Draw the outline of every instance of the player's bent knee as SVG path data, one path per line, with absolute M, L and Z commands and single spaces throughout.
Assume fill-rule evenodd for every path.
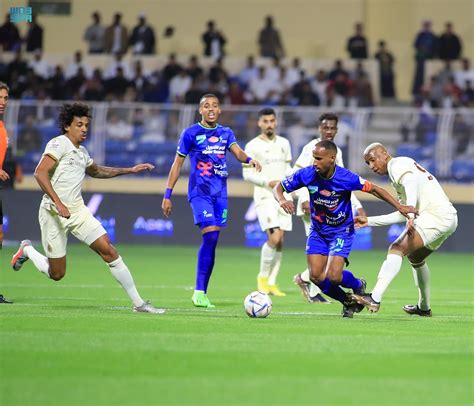
M 401 254 L 402 256 L 406 256 L 408 252 L 408 248 L 405 244 L 394 242 L 389 247 L 388 253 Z

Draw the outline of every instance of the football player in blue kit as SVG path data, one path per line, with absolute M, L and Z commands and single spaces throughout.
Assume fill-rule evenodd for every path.
M 336 145 L 330 140 L 324 140 L 317 143 L 313 151 L 314 163 L 310 166 L 301 169 L 286 178 L 274 188 L 274 194 L 281 207 L 288 213 L 294 213 L 295 209 L 293 202 L 285 199 L 283 192 L 290 193 L 303 187 L 307 188 L 310 194 L 311 218 L 311 230 L 307 240 L 306 250 L 308 265 L 311 275 L 311 281 L 317 285 L 325 294 L 337 300 L 343 304 L 343 317 L 353 317 L 354 312 L 362 310 L 362 306 L 353 302 L 341 287 L 348 288 L 354 291 L 361 290 L 361 281 L 348 271 L 343 271 L 345 260 L 349 255 L 354 237 L 354 223 L 351 204 L 351 191 L 360 190 L 371 194 L 395 207 L 402 214 L 406 216 L 410 213 L 416 213 L 416 209 L 411 206 L 403 206 L 384 189 L 363 179 L 356 174 L 335 164 L 337 149 Z
M 180 174 L 186 156 L 190 156 L 190 171 L 188 189 L 188 199 L 193 212 L 195 224 L 201 229 L 202 241 L 198 254 L 196 284 L 192 300 L 193 304 L 198 307 L 210 308 L 214 307 L 207 295 L 207 289 L 214 265 L 216 248 L 220 231 L 227 223 L 228 214 L 227 207 L 227 175 L 226 153 L 228 149 L 240 162 L 246 163 L 260 171 L 261 167 L 259 163 L 248 156 L 239 146 L 232 130 L 217 123 L 221 111 L 219 99 L 213 94 L 205 94 L 201 99 L 199 105 L 199 112 L 201 116 L 201 121 L 184 130 L 180 138 L 176 156 L 169 173 L 166 190 L 162 203 L 162 210 L 166 217 L 171 215 L 172 209 L 171 194 Z

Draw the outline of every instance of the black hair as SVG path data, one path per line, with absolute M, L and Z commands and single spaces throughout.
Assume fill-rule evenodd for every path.
M 5 83 L 1 81 L 0 82 L 0 90 L 4 89 L 5 90 L 9 93 L 10 90 L 8 85 Z
M 258 116 L 260 119 L 263 116 L 271 115 L 275 115 L 276 116 L 275 110 L 272 108 L 264 108 L 259 111 Z
M 323 113 L 319 118 L 319 123 L 321 124 L 324 120 L 335 121 L 337 126 L 338 122 L 338 117 L 336 114 L 332 113 Z
M 323 141 L 319 141 L 315 146 L 315 148 L 323 148 L 327 150 L 330 150 L 336 153 L 337 153 L 337 147 L 335 143 L 329 140 L 321 140 Z
M 70 126 L 75 117 L 88 117 L 90 121 L 91 115 L 90 108 L 88 105 L 81 103 L 72 103 L 74 104 L 65 103 L 60 110 L 58 119 L 59 123 L 59 127 L 62 132 L 66 132 L 65 127 Z
M 207 93 L 202 96 L 201 97 L 199 103 L 200 104 L 202 103 L 205 98 L 214 98 L 218 100 L 219 103 L 220 101 L 219 99 L 215 94 L 211 93 Z

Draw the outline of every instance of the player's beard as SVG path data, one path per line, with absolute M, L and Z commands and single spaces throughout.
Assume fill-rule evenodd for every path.
M 266 130 L 265 133 L 266 136 L 270 138 L 274 138 L 273 137 L 275 134 L 274 130 Z

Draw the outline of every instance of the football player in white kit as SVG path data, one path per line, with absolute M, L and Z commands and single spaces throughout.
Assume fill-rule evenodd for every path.
M 259 113 L 258 126 L 262 132 L 245 146 L 245 152 L 261 163 L 263 169 L 259 172 L 247 165 L 243 165 L 243 178 L 254 184 L 254 199 L 259 223 L 262 230 L 266 232 L 268 239 L 262 247 L 261 254 L 260 270 L 257 280 L 257 286 L 259 291 L 277 296 L 286 296 L 277 286 L 276 281 L 280 268 L 282 257 L 282 250 L 284 239 L 284 232 L 292 230 L 292 218 L 290 214 L 285 213 L 274 199 L 272 189 L 278 183 L 287 175 L 292 172 L 291 163 L 291 149 L 289 141 L 275 133 L 277 123 L 275 111 L 270 108 L 264 108 Z
M 70 231 L 76 238 L 90 246 L 107 264 L 113 276 L 127 293 L 133 304 L 133 311 L 160 314 L 166 310 L 156 308 L 142 299 L 137 290 L 131 273 L 111 242 L 107 233 L 100 222 L 94 217 L 84 203 L 81 191 L 85 174 L 95 178 L 106 178 L 152 170 L 155 166 L 145 163 L 129 168 L 114 168 L 97 165 L 90 157 L 85 147 L 81 145 L 85 142 L 90 121 L 90 108 L 85 104 L 75 103 L 63 105 L 59 117 L 60 128 L 63 134 L 50 140 L 35 171 L 35 177 L 44 194 L 39 210 L 39 219 L 43 249 L 47 256 L 44 256 L 33 247 L 30 240 L 23 240 L 18 250 L 12 258 L 12 267 L 16 272 L 29 258 L 38 270 L 52 280 L 59 281 L 66 275 L 66 264 L 67 235 Z
M 329 140 L 334 142 L 338 128 L 338 115 L 331 113 L 324 113 L 319 118 L 319 124 L 318 128 L 320 137 L 312 140 L 304 146 L 298 158 L 295 163 L 294 168 L 299 169 L 312 165 L 314 160 L 313 155 L 313 151 L 317 143 L 322 140 Z M 294 276 L 293 281 L 301 290 L 305 298 L 311 303 L 330 303 L 326 298 L 321 295 L 321 290 L 314 284 L 310 280 L 309 270 L 307 269 L 301 273 Z M 308 236 L 310 232 L 311 221 L 310 216 L 309 195 L 306 188 L 302 188 L 298 192 L 297 216 L 301 217 L 304 224 L 306 235 Z M 352 192 L 351 200 L 353 211 L 357 216 L 367 216 L 359 199 Z M 337 147 L 336 164 L 339 166 L 344 167 L 341 148 Z
M 415 206 L 418 211 L 418 216 L 408 220 L 406 229 L 389 248 L 387 256 L 379 272 L 376 284 L 371 294 L 363 295 L 352 295 L 353 299 L 367 307 L 370 312 L 377 312 L 380 307 L 380 303 L 387 288 L 400 270 L 403 257 L 407 256 L 412 267 L 415 283 L 419 291 L 419 299 L 417 305 L 409 304 L 402 308 L 408 314 L 428 317 L 432 316 L 430 301 L 429 268 L 425 260 L 434 251 L 456 230 L 458 222 L 457 212 L 435 177 L 411 158 L 405 157 L 392 157 L 381 143 L 375 143 L 368 146 L 364 152 L 364 158 L 372 171 L 382 176 L 388 174 L 393 187 L 396 191 L 399 203 Z M 385 215 L 368 217 L 359 217 L 354 220 L 359 227 L 389 225 L 407 220 L 395 213 Z

